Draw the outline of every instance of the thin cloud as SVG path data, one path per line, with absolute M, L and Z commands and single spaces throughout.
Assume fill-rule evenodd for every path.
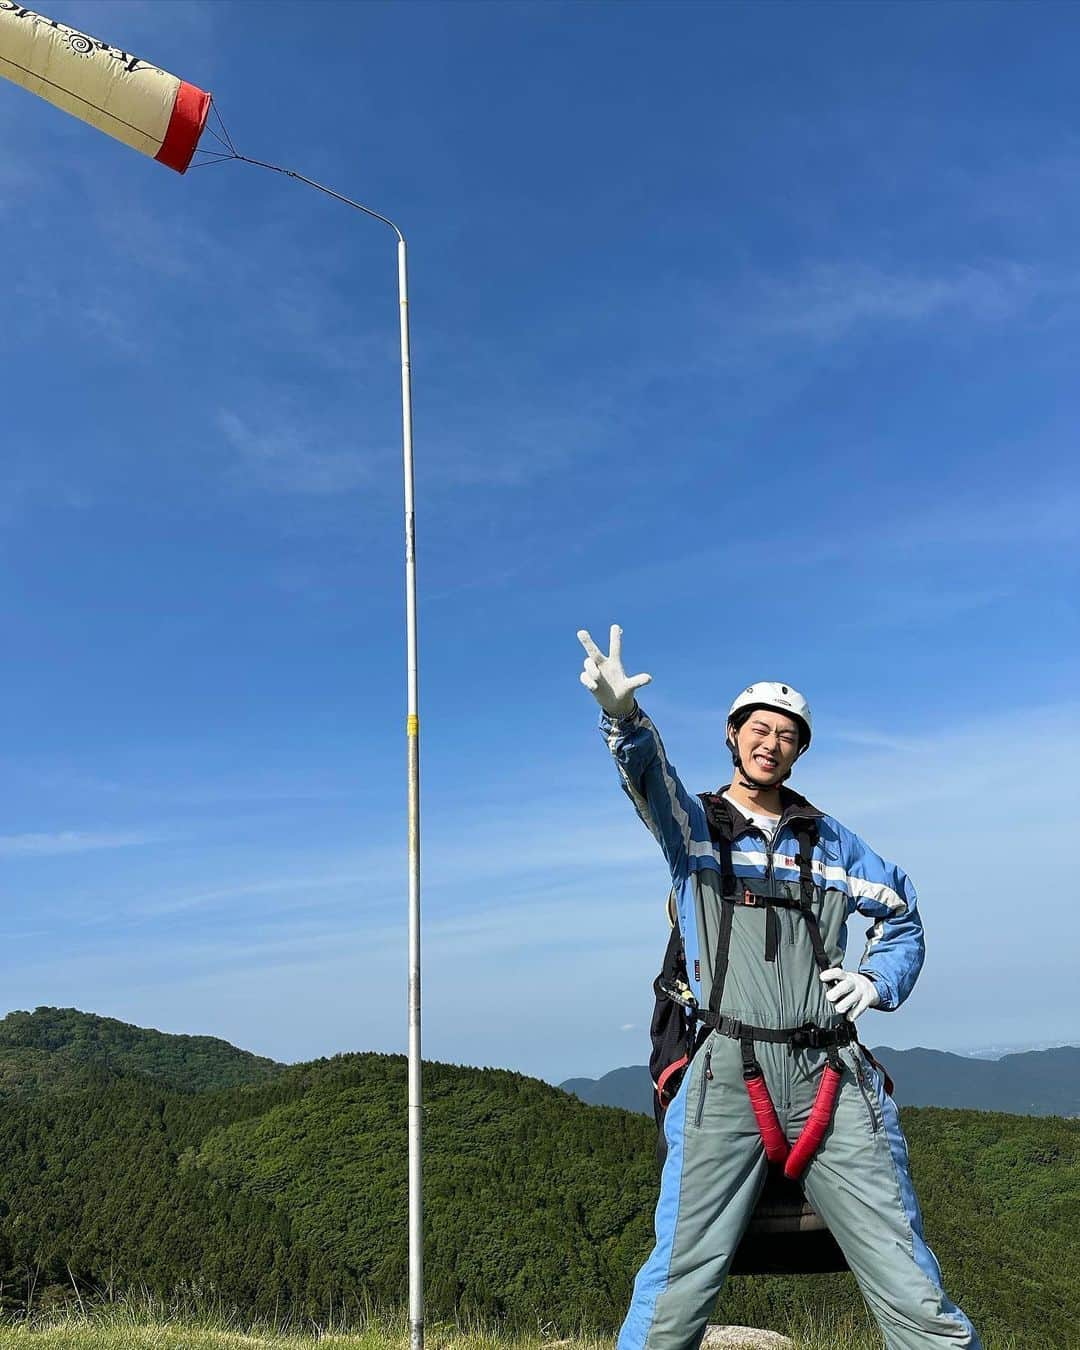
M 874 607 L 835 624 L 835 632 L 885 627 L 893 630 L 910 630 L 941 624 L 945 621 L 979 610 L 992 609 L 1017 596 L 1017 586 L 975 587 L 968 590 L 943 589 L 928 582 L 920 586 L 902 584 L 877 587 L 877 601 Z
M 999 551 L 1005 543 L 1049 546 L 1080 537 L 1080 495 L 1076 483 L 1063 482 L 1044 484 L 1040 485 L 1040 495 L 1034 497 L 1029 490 L 1021 500 L 986 502 L 950 502 L 884 526 L 877 536 L 885 543 L 903 542 L 921 549 L 928 547 L 964 548 L 983 547 Z
M 0 836 L 0 856 L 37 856 L 42 857 L 144 846 L 162 841 L 163 835 L 136 831 L 101 832 L 63 831 L 52 833 L 29 833 Z
M 871 562 L 884 563 L 894 570 L 897 557 L 922 559 L 940 551 L 953 557 L 960 548 L 968 560 L 981 554 L 998 563 L 1006 546 L 1024 545 L 1029 557 L 1049 552 L 1059 557 L 1061 544 L 1080 538 L 1080 494 L 1072 483 L 1058 482 L 1040 487 L 1040 496 L 1029 492 L 1022 500 L 996 501 L 953 499 L 946 503 L 878 513 L 865 520 L 849 520 L 841 538 L 823 534 L 812 521 L 799 536 L 794 526 L 760 541 L 762 555 L 796 548 L 802 569 L 840 564 L 846 569 L 853 555 L 861 558 L 864 575 Z M 737 540 L 723 539 L 705 548 L 651 557 L 649 561 L 609 572 L 604 578 L 605 592 L 633 593 L 635 588 L 681 580 L 684 576 L 741 565 L 745 547 Z M 940 614 L 957 613 L 1005 599 L 1016 593 L 1012 584 L 936 591 L 934 600 Z M 875 616 L 862 612 L 861 622 L 868 622 Z
M 865 749 L 906 752 L 924 746 L 926 742 L 907 737 L 901 737 L 873 728 L 850 725 L 838 724 L 834 721 L 830 728 L 830 737 L 835 741 Z
M 886 269 L 869 263 L 844 261 L 815 264 L 795 279 L 763 282 L 749 326 L 763 336 L 792 336 L 824 343 L 837 343 L 859 328 L 877 325 L 914 325 L 951 315 L 983 323 L 998 323 L 1010 319 L 1046 295 L 1076 290 L 1076 278 L 1051 277 L 1030 266 L 1010 259 L 967 265 L 936 273 Z
M 159 917 L 199 909 L 217 909 L 235 907 L 230 903 L 277 895 L 301 896 L 314 891 L 323 892 L 371 885 L 373 880 L 382 881 L 383 877 L 371 872 L 350 871 L 323 875 L 265 878 L 223 887 L 153 900 L 136 905 L 132 911 L 146 917 Z
M 296 425 L 278 421 L 271 427 L 255 427 L 235 413 L 226 410 L 219 413 L 218 424 L 240 463 L 233 470 L 245 486 L 253 484 L 268 492 L 313 497 L 335 497 L 354 492 L 374 479 L 380 455 L 352 450 L 326 450 L 313 444 L 314 432 Z
M 1007 224 L 1012 238 L 1021 238 L 1037 247 L 1044 247 L 1047 235 L 1053 237 L 1063 226 L 1075 223 L 1080 205 L 1077 183 L 1080 179 L 1080 140 L 1067 129 L 1064 137 L 1040 156 L 1023 156 L 999 146 L 992 162 L 975 165 L 961 161 L 950 164 L 945 178 L 954 199 L 949 203 L 949 219 L 955 210 L 955 202 L 961 202 L 963 213 L 980 226 L 987 219 Z M 1039 202 L 1039 210 L 1032 211 L 1032 202 Z
M 541 410 L 525 411 L 519 407 L 493 405 L 488 394 L 482 408 L 477 408 L 466 430 L 453 438 L 446 437 L 436 453 L 430 453 L 428 477 L 435 487 L 517 489 L 598 457 L 609 444 L 621 419 L 608 398 L 596 396 L 570 413 Z
M 1031 797 L 1031 784 L 1045 778 L 1047 763 L 1072 763 L 1080 753 L 1080 704 L 1026 707 L 929 731 L 904 747 L 882 745 L 879 751 L 864 743 L 864 753 L 832 753 L 807 768 L 816 793 L 834 805 L 839 815 L 869 818 L 888 814 L 894 834 L 897 821 L 906 820 L 915 828 L 924 807 L 937 817 L 947 801 L 949 818 L 984 815 L 988 803 L 993 803 L 994 818 L 1018 820 L 1034 813 L 1045 824 L 1067 832 L 1075 806 L 1061 797 L 1059 807 Z
M 458 891 L 480 881 L 503 898 L 527 901 L 534 915 L 536 896 L 545 895 L 562 905 L 561 893 L 587 869 L 603 867 L 613 875 L 655 861 L 655 844 L 648 832 L 622 810 L 584 800 L 554 808 L 542 802 L 524 803 L 514 811 L 489 811 L 480 823 L 455 829 L 451 839 L 432 832 L 425 840 L 425 896 L 429 906 L 438 906 L 430 921 L 448 924 L 453 931 L 485 910 L 483 901 L 474 897 L 462 906 Z M 370 896 L 397 889 L 404 882 L 404 849 L 397 845 L 378 845 L 327 860 L 325 868 L 311 867 L 283 877 L 279 868 L 270 874 L 242 877 L 230 884 L 178 892 L 140 895 L 123 912 L 149 920 L 205 910 L 237 916 L 249 913 L 252 901 L 278 897 L 308 917 L 323 906 L 327 933 L 337 931 L 340 905 L 335 893 L 348 891 L 366 907 Z M 515 841 L 501 850 L 491 848 L 491 837 Z

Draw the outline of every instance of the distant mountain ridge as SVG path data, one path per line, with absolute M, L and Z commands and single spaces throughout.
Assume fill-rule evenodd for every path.
M 613 1070 L 597 1079 L 577 1077 L 565 1080 L 557 1086 L 589 1104 L 610 1106 L 651 1115 L 653 1089 L 648 1067 L 643 1065 L 625 1067 Z
M 0 1097 L 39 1089 L 72 1090 L 104 1076 L 142 1075 L 180 1092 L 195 1092 L 264 1083 L 285 1072 L 286 1066 L 237 1048 L 220 1038 L 163 1033 L 73 1009 L 42 1006 L 32 1012 L 15 1011 L 0 1019 Z
M 895 1098 L 900 1106 L 934 1106 L 1038 1116 L 1080 1117 L 1080 1047 L 1068 1046 L 1008 1054 L 994 1060 L 973 1058 L 949 1052 L 922 1048 L 898 1050 L 882 1045 L 871 1053 L 886 1067 L 895 1085 Z M 558 1085 L 589 1104 L 613 1106 L 651 1115 L 652 1087 L 646 1065 L 616 1069 L 598 1079 L 576 1078 L 566 1080 Z

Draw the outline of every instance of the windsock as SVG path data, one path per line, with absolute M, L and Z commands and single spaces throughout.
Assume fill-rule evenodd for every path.
M 13 0 L 0 0 L 0 74 L 120 141 L 182 173 L 188 168 L 203 130 L 212 100 L 208 93 L 116 47 L 49 18 Z

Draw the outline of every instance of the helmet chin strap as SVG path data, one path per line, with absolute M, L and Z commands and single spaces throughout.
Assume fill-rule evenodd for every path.
M 754 781 L 743 766 L 737 746 L 733 739 L 728 739 L 728 747 L 732 756 L 734 768 L 740 777 L 740 786 L 750 791 L 767 791 L 777 788 L 791 776 L 792 769 L 776 778 L 764 783 Z

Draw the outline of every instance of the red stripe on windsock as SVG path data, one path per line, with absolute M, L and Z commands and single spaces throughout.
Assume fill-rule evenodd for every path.
M 155 156 L 156 160 L 181 173 L 185 172 L 190 163 L 205 125 L 211 102 L 211 95 L 188 82 L 180 81 L 170 121 L 160 149 Z

